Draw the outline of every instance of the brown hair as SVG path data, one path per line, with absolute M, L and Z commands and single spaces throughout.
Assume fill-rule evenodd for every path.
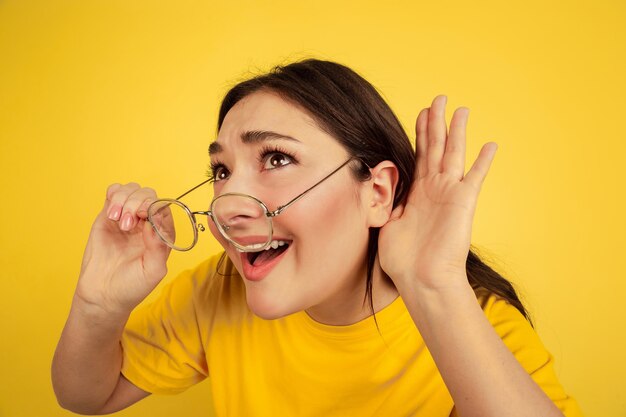
M 221 105 L 218 121 L 218 131 L 227 113 L 238 101 L 259 90 L 267 90 L 278 94 L 285 99 L 301 106 L 315 119 L 321 129 L 332 136 L 356 159 L 364 163 L 352 168 L 355 177 L 360 180 L 369 180 L 369 168 L 385 160 L 391 161 L 398 167 L 399 175 L 393 206 L 397 206 L 406 199 L 415 171 L 415 153 L 409 139 L 397 118 L 385 101 L 371 84 L 348 67 L 333 62 L 309 59 L 284 66 L 278 66 L 269 72 L 239 83 L 229 90 Z M 483 262 L 471 249 L 466 260 L 466 269 L 469 282 L 477 294 L 486 291 L 506 300 L 515 307 L 530 321 L 528 314 L 511 283 Z M 379 228 L 370 228 L 367 261 L 367 275 L 365 300 L 368 300 L 373 313 L 372 286 L 372 274 L 378 247 Z

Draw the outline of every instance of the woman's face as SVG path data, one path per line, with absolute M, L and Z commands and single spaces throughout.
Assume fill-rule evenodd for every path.
M 239 252 L 223 238 L 211 222 L 211 231 L 224 247 L 228 255 L 244 279 L 248 305 L 255 314 L 268 319 L 277 318 L 302 310 L 320 308 L 335 309 L 339 315 L 343 304 L 349 298 L 362 302 L 365 278 L 365 264 L 368 236 L 368 227 L 362 188 L 364 183 L 356 181 L 348 164 L 273 219 L 273 240 L 287 242 L 283 246 L 262 255 Z M 350 155 L 335 139 L 320 129 L 309 115 L 299 107 L 270 92 L 256 92 L 239 101 L 226 115 L 216 141 L 210 148 L 215 197 L 227 193 L 243 193 L 256 197 L 265 203 L 270 211 L 288 202 L 323 178 L 349 159 Z

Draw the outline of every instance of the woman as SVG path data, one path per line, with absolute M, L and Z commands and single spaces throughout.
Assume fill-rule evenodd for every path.
M 197 212 L 196 218 L 207 214 L 209 227 L 224 248 L 226 256 L 212 258 L 168 284 L 157 301 L 130 314 L 164 277 L 169 250 L 193 247 L 195 236 L 183 245 L 180 225 L 172 231 L 172 214 L 182 207 L 173 201 L 157 201 L 155 191 L 133 184 L 109 186 L 105 204 L 91 231 L 71 311 L 53 362 L 53 381 L 58 400 L 65 408 L 84 413 L 105 413 L 122 409 L 152 393 L 177 393 L 211 375 L 216 415 L 253 416 L 311 416 L 322 415 L 431 416 L 580 415 L 575 402 L 564 393 L 553 372 L 552 358 L 539 341 L 512 286 L 470 252 L 471 227 L 478 195 L 498 146 L 486 143 L 470 170 L 465 174 L 465 128 L 469 109 L 456 109 L 448 133 L 444 115 L 446 96 L 439 96 L 417 116 L 417 162 L 407 137 L 393 113 L 371 85 L 347 67 L 331 62 L 308 60 L 283 67 L 235 86 L 226 96 L 220 110 L 217 139 L 209 147 L 214 197 L 209 212 Z

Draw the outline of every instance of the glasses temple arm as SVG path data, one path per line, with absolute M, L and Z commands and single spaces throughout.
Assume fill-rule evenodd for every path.
M 207 179 L 184 193 L 176 198 L 176 200 L 178 200 L 183 197 L 190 193 L 201 186 L 211 181 L 211 179 Z
M 283 205 L 278 207 L 277 209 L 273 211 L 268 213 L 268 217 L 274 217 L 281 213 L 284 210 L 304 196 L 307 193 L 311 190 L 316 187 L 334 174 L 350 162 L 356 158 L 350 158 L 345 162 L 326 176 L 303 192 L 287 203 Z

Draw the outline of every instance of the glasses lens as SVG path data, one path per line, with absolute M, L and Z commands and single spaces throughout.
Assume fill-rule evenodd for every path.
M 182 203 L 174 200 L 158 200 L 149 207 L 148 215 L 153 227 L 163 241 L 171 247 L 178 250 L 185 250 L 189 249 L 194 245 L 196 238 L 196 234 L 193 222 L 187 209 Z
M 211 207 L 211 211 L 216 224 L 221 234 L 239 249 L 248 252 L 254 252 L 262 249 L 271 241 L 272 229 L 271 219 L 267 215 L 267 211 L 265 207 L 261 202 L 250 196 L 235 194 L 224 194 L 214 200 Z

